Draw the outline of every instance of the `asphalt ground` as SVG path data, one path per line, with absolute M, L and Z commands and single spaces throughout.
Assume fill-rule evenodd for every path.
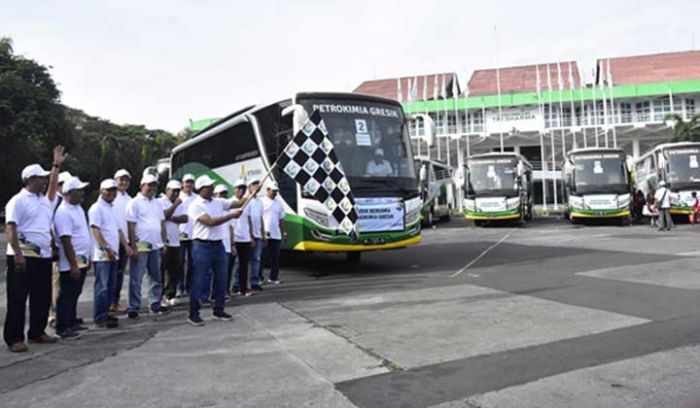
M 287 256 L 280 286 L 270 286 L 252 298 L 233 298 L 226 309 L 236 317 L 233 322 L 210 321 L 201 329 L 186 325 L 186 305 L 176 307 L 168 316 L 154 317 L 145 313 L 139 321 L 120 320 L 119 330 L 91 329 L 79 340 L 46 346 L 30 344 L 30 353 L 17 355 L 0 350 L 0 407 L 172 406 L 177 407 L 622 407 L 693 407 L 693 399 L 700 397 L 700 286 L 698 226 L 680 225 L 671 232 L 657 232 L 648 226 L 572 225 L 553 217 L 522 226 L 503 224 L 477 228 L 459 218 L 424 231 L 422 244 L 407 249 L 364 254 L 361 265 L 349 265 L 341 255 Z M 91 316 L 91 279 L 87 280 L 78 315 Z

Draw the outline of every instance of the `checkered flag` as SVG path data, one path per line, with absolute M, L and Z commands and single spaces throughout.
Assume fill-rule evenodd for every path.
M 327 129 L 318 110 L 314 110 L 310 117 L 304 124 L 302 128 L 289 143 L 277 160 L 277 164 L 287 174 L 303 187 L 304 191 L 323 203 L 339 225 L 340 230 L 349 235 L 355 236 L 357 231 L 357 223 L 358 217 L 351 189 L 341 165 L 334 150 L 334 146 L 328 137 Z

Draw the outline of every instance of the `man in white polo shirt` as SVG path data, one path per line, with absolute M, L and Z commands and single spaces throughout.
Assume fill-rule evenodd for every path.
M 121 246 L 127 248 L 126 255 L 131 255 L 131 251 L 124 235 L 118 225 L 113 203 L 117 195 L 117 182 L 113 179 L 106 179 L 100 183 L 100 195 L 97 200 L 88 210 L 89 222 L 94 240 L 92 260 L 95 272 L 93 307 L 93 322 L 98 327 L 114 328 L 118 326 L 118 319 L 108 315 L 110 307 L 114 298 L 114 293 Z
M 68 340 L 76 339 L 80 337 L 77 331 L 84 328 L 77 323 L 77 304 L 90 263 L 92 248 L 92 241 L 85 212 L 81 206 L 85 196 L 84 188 L 89 184 L 76 177 L 72 178 L 65 182 L 62 190 L 64 199 L 56 211 L 54 217 L 55 236 L 58 238 L 59 254 L 58 268 L 60 276 L 60 287 L 57 305 L 56 333 L 58 337 Z
M 213 318 L 219 320 L 232 320 L 232 316 L 224 312 L 227 276 L 226 271 L 227 261 L 223 241 L 230 220 L 239 216 L 241 212 L 240 210 L 228 211 L 238 204 L 233 201 L 213 197 L 214 180 L 205 175 L 199 177 L 194 184 L 199 195 L 190 206 L 188 216 L 194 221 L 193 230 L 193 245 L 194 273 L 190 295 L 190 310 L 188 322 L 196 326 L 203 326 L 204 322 L 199 315 L 200 303 L 207 281 L 206 277 L 209 270 L 213 272 L 214 291 Z
M 248 183 L 248 195 L 253 195 L 246 208 L 249 208 L 249 214 L 252 225 L 252 232 L 250 268 L 250 281 L 251 289 L 258 291 L 262 291 L 262 255 L 263 249 L 267 244 L 267 239 L 264 231 L 263 214 L 263 206 L 261 200 L 257 197 L 260 187 L 260 179 L 254 176 Z
M 52 203 L 56 194 L 59 170 L 67 155 L 62 146 L 56 146 L 53 155 L 53 167 L 51 172 L 45 171 L 37 164 L 29 165 L 22 170 L 21 176 L 24 187 L 21 191 L 10 199 L 6 206 L 6 231 L 8 239 L 6 262 L 7 262 L 7 306 L 3 334 L 4 340 L 11 352 L 27 352 L 24 333 L 27 297 L 31 295 L 28 337 L 30 341 L 41 343 L 54 343 L 57 339 L 45 333 L 51 300 L 51 264 L 52 255 L 51 242 L 52 238 L 51 229 L 53 210 Z M 46 196 L 43 194 L 49 184 Z
M 52 249 L 54 252 L 52 255 L 54 261 L 52 264 L 52 286 L 51 309 L 49 320 L 49 325 L 55 328 L 56 310 L 56 303 L 60 285 L 59 281 L 58 262 L 58 248 L 54 239 L 54 245 Z M 63 200 L 63 197 L 61 192 L 64 183 L 72 177 L 71 173 L 67 171 L 64 171 L 58 174 L 58 188 L 56 192 L 56 195 L 52 203 L 54 213 Z
M 179 197 L 181 190 L 181 183 L 176 180 L 170 180 L 166 186 L 165 195 L 157 199 L 163 208 L 167 235 L 167 240 L 165 243 L 167 250 L 164 255 L 161 270 L 164 274 L 165 285 L 164 294 L 165 300 L 164 304 L 171 306 L 175 305 L 176 293 L 176 286 L 180 282 L 182 273 L 181 254 L 181 246 L 179 234 L 179 226 L 187 222 L 187 215 L 183 208 L 181 199 Z
M 181 247 L 180 256 L 180 260 L 183 270 L 180 281 L 177 287 L 177 296 L 184 296 L 189 292 L 191 285 L 191 277 L 193 272 L 192 247 L 192 231 L 193 221 L 188 219 L 187 223 L 179 224 Z M 195 177 L 190 173 L 183 175 L 182 182 L 182 189 L 179 196 L 184 213 L 187 214 L 190 204 L 197 196 L 194 190 Z
M 235 251 L 233 248 L 232 240 L 233 234 L 233 228 L 235 225 L 236 219 L 234 218 L 224 225 L 225 229 L 223 243 L 227 258 L 227 265 L 226 269 L 227 275 L 227 282 L 226 287 L 227 289 L 231 287 L 232 279 L 232 273 L 235 260 Z M 217 184 L 214 190 L 214 197 L 228 200 L 228 189 L 226 185 L 222 184 Z
M 113 207 L 118 226 L 123 235 L 129 240 L 128 224 L 126 218 L 126 207 L 132 198 L 128 192 L 131 182 L 131 174 L 125 169 L 121 169 L 116 171 L 114 178 L 117 183 L 117 194 L 113 203 Z M 129 258 L 126 247 L 120 245 L 119 252 L 119 257 L 114 292 L 114 296 L 110 308 L 110 312 L 117 313 L 123 313 L 128 310 L 120 304 L 120 299 L 125 273 Z
M 167 239 L 164 214 L 162 206 L 155 198 L 157 187 L 157 180 L 155 176 L 147 174 L 142 177 L 140 185 L 140 191 L 128 204 L 126 210 L 126 216 L 129 232 L 129 241 L 133 254 L 130 261 L 129 296 L 128 317 L 132 319 L 138 319 L 141 306 L 141 291 L 143 276 L 147 270 L 149 277 L 149 310 L 155 314 L 162 314 L 167 313 L 167 309 L 161 306 L 162 294 L 161 272 L 160 267 L 164 243 Z
M 270 264 L 270 273 L 268 283 L 279 284 L 279 263 L 281 244 L 283 240 L 286 242 L 286 234 L 284 228 L 284 223 L 285 211 L 282 202 L 278 197 L 279 186 L 273 181 L 267 188 L 267 196 L 262 200 L 264 209 L 263 218 L 265 230 L 267 233 L 267 253 Z

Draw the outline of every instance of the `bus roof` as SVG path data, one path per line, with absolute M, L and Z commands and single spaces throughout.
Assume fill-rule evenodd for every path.
M 638 162 L 652 154 L 657 151 L 668 148 L 677 147 L 681 147 L 700 146 L 700 142 L 670 142 L 666 143 L 663 143 L 656 146 L 646 152 L 640 156 L 637 160 Z
M 485 153 L 469 156 L 468 161 L 475 159 L 491 158 L 504 157 L 512 157 L 524 162 L 527 166 L 532 167 L 532 166 L 526 158 L 520 154 L 513 152 L 491 152 L 489 153 Z
M 625 154 L 624 150 L 620 148 L 598 147 L 593 147 L 589 148 L 584 148 L 574 149 L 567 152 L 566 156 L 569 157 L 576 154 L 588 153 L 605 152 L 619 152 Z

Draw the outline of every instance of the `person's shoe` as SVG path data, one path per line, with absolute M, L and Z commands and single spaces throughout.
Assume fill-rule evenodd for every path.
M 244 295 L 245 297 L 249 297 L 254 296 L 254 292 L 250 291 L 247 291 Z
M 42 333 L 39 337 L 31 339 L 29 339 L 29 342 L 41 344 L 52 344 L 57 342 L 57 338 L 53 336 L 51 336 L 45 333 Z
M 194 317 L 189 317 L 187 321 L 188 321 L 188 323 L 194 326 L 203 326 L 206 324 L 205 323 L 201 318 L 200 316 L 196 316 Z
M 80 338 L 81 336 L 79 333 L 71 329 L 67 329 L 57 334 L 58 337 L 63 340 L 76 340 Z
M 152 314 L 159 315 L 164 315 L 170 312 L 169 311 L 167 308 L 161 306 L 159 307 L 154 309 L 150 309 L 150 313 Z
M 254 285 L 251 285 L 251 289 L 254 290 L 259 291 L 263 291 L 264 289 L 258 284 Z
M 127 308 L 119 304 L 114 304 L 110 307 L 109 311 L 113 313 L 123 313 L 127 312 Z
M 77 325 L 81 325 L 84 324 L 84 319 L 82 318 L 76 318 L 75 322 Z
M 26 352 L 29 350 L 28 349 L 27 345 L 23 342 L 16 342 L 8 346 L 8 348 L 11 352 L 18 353 Z
M 212 318 L 215 320 L 227 321 L 231 321 L 233 320 L 233 316 L 223 311 L 213 312 Z
M 104 321 L 98 322 L 95 323 L 95 326 L 99 328 L 105 328 L 109 329 L 118 327 L 119 326 L 118 321 L 106 319 Z
M 119 319 L 115 317 L 111 316 L 107 316 L 106 320 L 117 322 L 119 321 Z
M 128 318 L 134 320 L 138 320 L 139 318 L 139 314 L 140 313 L 136 312 L 131 311 L 133 312 L 128 312 Z
M 201 299 L 200 301 L 201 305 L 208 305 L 212 302 L 208 299 Z
M 167 300 L 167 306 L 170 307 L 175 306 L 180 303 L 179 299 L 175 297 L 171 298 L 172 299 Z
M 240 293 L 240 288 L 237 286 L 233 286 L 231 290 L 232 293 Z
M 269 280 L 268 282 L 271 284 L 277 285 L 281 284 L 281 281 L 279 280 Z
M 81 324 L 77 324 L 73 326 L 72 329 L 73 330 L 77 332 L 78 331 L 83 331 L 88 330 L 88 327 Z

